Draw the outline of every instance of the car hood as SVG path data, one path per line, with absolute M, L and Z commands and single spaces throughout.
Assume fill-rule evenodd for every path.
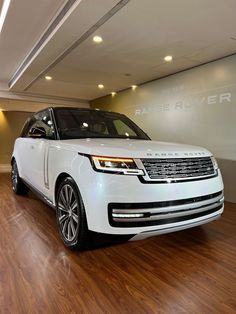
M 121 157 L 144 158 L 165 158 L 198 157 L 211 156 L 212 154 L 207 150 L 203 148 L 195 146 L 173 143 L 161 142 L 157 141 L 145 140 L 119 139 L 88 138 L 89 139 L 84 139 L 62 140 L 57 143 L 62 148 L 69 150 L 75 151 L 79 153 L 100 156 Z

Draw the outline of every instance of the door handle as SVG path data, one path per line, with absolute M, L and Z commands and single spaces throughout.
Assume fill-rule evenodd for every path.
M 31 145 L 30 148 L 33 149 L 36 147 L 33 145 Z

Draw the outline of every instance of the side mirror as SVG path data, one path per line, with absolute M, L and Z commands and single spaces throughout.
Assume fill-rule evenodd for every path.
M 32 127 L 29 132 L 29 136 L 33 138 L 46 138 L 46 132 L 44 128 L 42 127 Z

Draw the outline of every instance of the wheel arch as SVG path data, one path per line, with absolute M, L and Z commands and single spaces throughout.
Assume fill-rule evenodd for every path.
M 60 184 L 65 178 L 70 177 L 73 179 L 71 175 L 65 172 L 63 172 L 59 174 L 56 180 L 54 190 L 54 195 L 55 205 L 56 203 L 56 197 L 58 189 Z

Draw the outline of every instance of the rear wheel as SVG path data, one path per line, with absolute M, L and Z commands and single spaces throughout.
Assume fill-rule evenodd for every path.
M 71 249 L 84 249 L 88 243 L 88 230 L 86 216 L 84 207 L 81 196 L 76 184 L 72 178 L 66 177 L 61 183 L 58 189 L 56 198 L 56 202 L 57 222 L 60 235 L 65 245 Z
M 29 191 L 28 187 L 24 184 L 19 176 L 19 174 L 17 164 L 15 160 L 13 160 L 12 165 L 11 177 L 12 183 L 12 188 L 14 192 L 18 195 L 25 195 Z

